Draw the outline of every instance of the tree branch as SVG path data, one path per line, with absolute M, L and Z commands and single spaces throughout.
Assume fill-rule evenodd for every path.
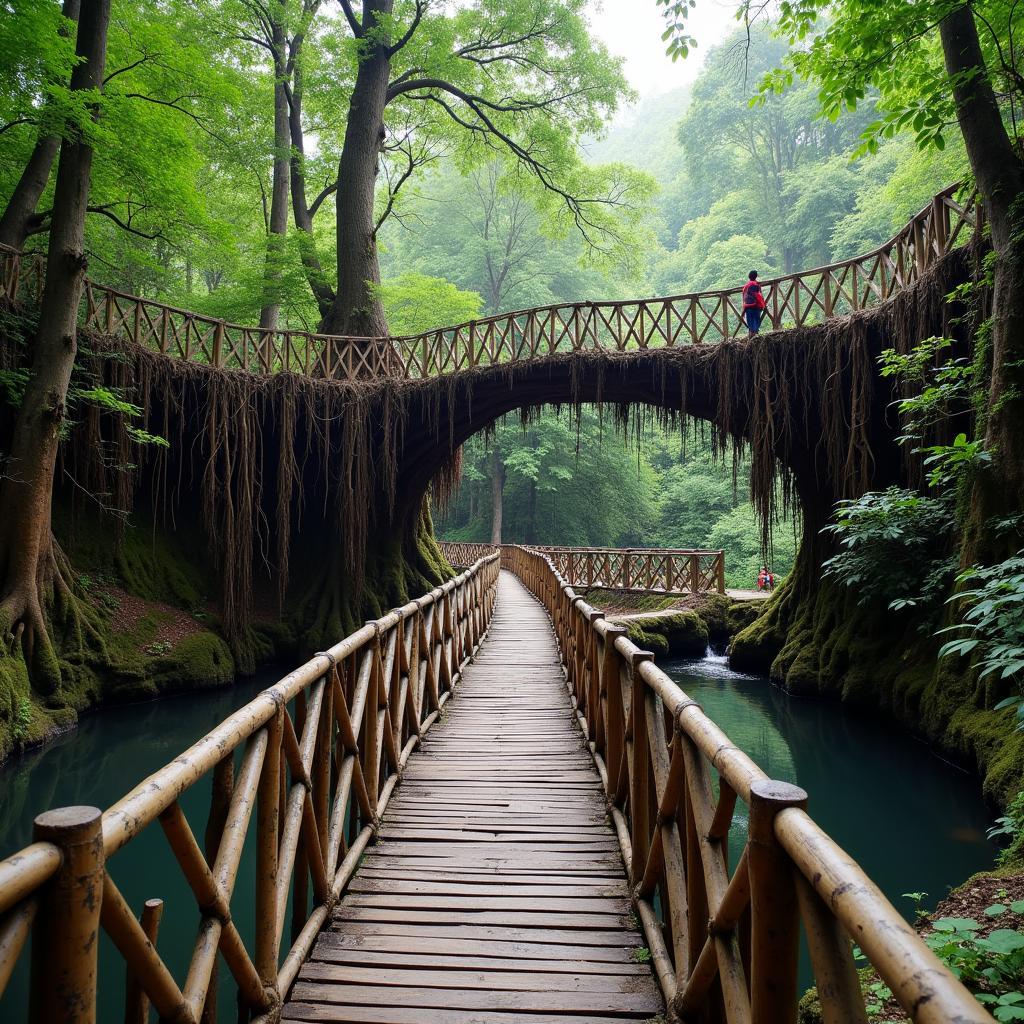
M 416 0 L 416 7 L 414 16 L 412 22 L 398 42 L 387 49 L 388 56 L 392 57 L 407 45 L 413 37 L 420 23 L 426 8 L 426 0 Z
M 350 0 L 338 0 L 353 33 L 356 38 L 362 38 L 364 34 L 364 30 L 354 13 Z
M 24 117 L 19 117 L 10 122 L 0 126 L 0 134 L 2 134 L 13 128 L 23 124 L 33 124 L 37 122 L 34 118 Z
M 335 181 L 327 186 L 318 194 L 310 205 L 308 211 L 310 219 L 314 217 L 322 204 L 329 196 L 337 192 L 339 182 Z

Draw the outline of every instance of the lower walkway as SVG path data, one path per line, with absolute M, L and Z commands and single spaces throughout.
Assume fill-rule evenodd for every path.
M 453 702 L 408 765 L 401 788 L 390 803 L 377 844 L 368 853 L 298 977 L 283 1013 L 282 1021 L 335 1021 L 389 1024 L 543 1024 L 648 1020 L 663 1012 L 663 1003 L 630 911 L 627 882 L 617 842 L 606 819 L 601 785 L 571 711 L 548 615 L 514 576 L 502 571 L 491 627 L 474 663 L 467 665 Z

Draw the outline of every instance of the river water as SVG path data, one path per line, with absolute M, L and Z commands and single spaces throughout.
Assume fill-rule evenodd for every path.
M 771 777 L 800 785 L 809 793 L 808 811 L 819 825 L 854 858 L 908 922 L 914 919 L 914 902 L 902 894 L 924 891 L 923 907 L 929 910 L 953 888 L 973 873 L 993 867 L 997 847 L 985 837 L 993 817 L 981 799 L 978 781 L 897 728 L 862 714 L 851 713 L 835 702 L 789 697 L 763 677 L 731 671 L 725 657 L 709 653 L 704 659 L 666 661 L 658 663 L 722 730 Z M 746 807 L 739 801 L 730 836 L 730 865 L 736 864 L 746 839 Z M 814 984 L 806 945 L 802 942 L 799 977 L 801 991 Z
M 969 874 L 992 866 L 994 849 L 984 836 L 992 817 L 981 802 L 979 783 L 903 733 L 867 718 L 851 715 L 835 704 L 787 697 L 762 678 L 731 672 L 724 657 L 710 655 L 701 661 L 668 661 L 662 666 L 770 776 L 799 784 L 810 793 L 810 813 L 865 869 L 897 907 L 909 917 L 913 907 L 900 894 L 923 889 L 929 907 Z M 235 686 L 119 708 L 84 717 L 75 732 L 0 769 L 0 858 L 31 842 L 32 816 L 51 807 L 83 803 L 105 808 L 278 678 L 280 671 L 270 670 Z M 110 874 L 136 911 L 146 898 L 161 897 L 166 903 L 158 946 L 176 977 L 182 979 L 196 927 L 195 906 L 158 826 L 154 824 L 110 861 Z M 101 1021 L 120 1019 L 124 968 L 105 939 L 101 952 Z M 247 943 L 252 935 L 252 857 L 247 849 L 236 887 L 234 920 Z M 27 958 L 25 954 L 0 1006 L 0 1020 L 20 1021 L 26 1016 Z M 200 843 L 208 805 L 209 783 L 203 779 L 181 802 Z M 221 1020 L 235 1020 L 231 983 L 222 977 Z M 739 816 L 734 829 L 732 864 L 742 842 L 745 822 Z

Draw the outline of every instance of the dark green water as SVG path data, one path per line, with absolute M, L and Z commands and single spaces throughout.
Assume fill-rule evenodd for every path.
M 744 752 L 753 758 L 771 777 L 800 785 L 809 793 L 809 812 L 820 826 L 855 859 L 908 921 L 914 917 L 913 903 L 901 894 L 916 891 L 929 893 L 923 904 L 929 909 L 971 874 L 993 866 L 996 848 L 985 836 L 993 816 L 982 802 L 978 780 L 945 761 L 905 733 L 867 716 L 851 714 L 835 703 L 789 697 L 763 678 L 730 671 L 723 656 L 710 656 L 701 661 L 666 661 L 662 666 Z M 730 841 L 730 865 L 735 865 L 746 839 L 745 806 L 739 801 Z M 806 951 L 800 968 L 803 988 L 814 984 Z
M 32 842 L 32 817 L 49 808 L 79 804 L 108 808 L 150 774 L 168 763 L 221 721 L 283 675 L 288 669 L 270 669 L 235 685 L 144 704 L 108 708 L 82 719 L 77 731 L 0 768 L 0 859 Z M 156 822 L 108 862 L 109 873 L 131 906 L 138 912 L 147 898 L 161 898 L 166 902 L 157 946 L 179 984 L 183 984 L 198 922 L 195 901 Z M 100 947 L 100 1022 L 123 1020 L 124 966 L 105 934 Z M 246 848 L 232 903 L 232 916 L 250 950 L 253 931 L 254 859 Z M 27 1018 L 28 954 L 25 950 L 0 1005 L 0 1022 L 18 1024 Z M 197 840 L 202 844 L 210 793 L 209 777 L 196 784 L 180 801 Z M 221 1020 L 237 1020 L 233 986 L 221 964 Z
M 900 910 L 908 914 L 912 907 L 900 893 L 927 890 L 929 906 L 971 873 L 992 865 L 994 849 L 984 836 L 991 817 L 981 802 L 978 783 L 902 733 L 870 720 L 845 714 L 837 705 L 787 698 L 763 679 L 730 672 L 721 657 L 667 664 L 666 669 L 727 733 L 772 776 L 802 785 L 810 794 L 810 810 L 816 819 L 867 871 Z M 48 808 L 76 803 L 107 807 L 275 680 L 280 672 L 270 671 L 233 687 L 106 711 L 84 718 L 78 730 L 46 748 L 0 769 L 0 858 L 31 842 L 32 817 Z M 152 826 L 111 860 L 110 873 L 134 909 L 153 896 L 166 900 L 158 947 L 177 978 L 183 979 L 196 925 L 195 905 L 157 824 Z M 101 950 L 101 1021 L 116 1021 L 122 1014 L 123 967 L 106 939 Z M 235 921 L 247 943 L 252 935 L 252 857 L 244 856 L 232 906 Z M 22 1021 L 27 1007 L 27 959 L 26 955 L 0 1006 L 0 1021 Z M 197 837 L 202 837 L 209 797 L 209 780 L 202 780 L 181 802 Z M 231 981 L 222 977 L 221 1020 L 235 1020 Z M 745 820 L 736 822 L 732 864 L 744 839 Z

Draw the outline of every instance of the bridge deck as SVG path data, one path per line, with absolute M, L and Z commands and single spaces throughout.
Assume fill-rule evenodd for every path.
M 467 666 L 454 703 L 409 762 L 402 786 L 388 808 L 379 843 L 370 850 L 299 975 L 283 1013 L 283 1021 L 337 1021 L 382 1024 L 540 1024 L 646 1020 L 663 1012 L 663 1002 L 649 966 L 640 960 L 641 937 L 630 914 L 627 883 L 616 840 L 607 821 L 599 780 L 571 713 L 552 629 L 543 609 L 514 577 L 503 571 L 491 627 L 473 665 Z

